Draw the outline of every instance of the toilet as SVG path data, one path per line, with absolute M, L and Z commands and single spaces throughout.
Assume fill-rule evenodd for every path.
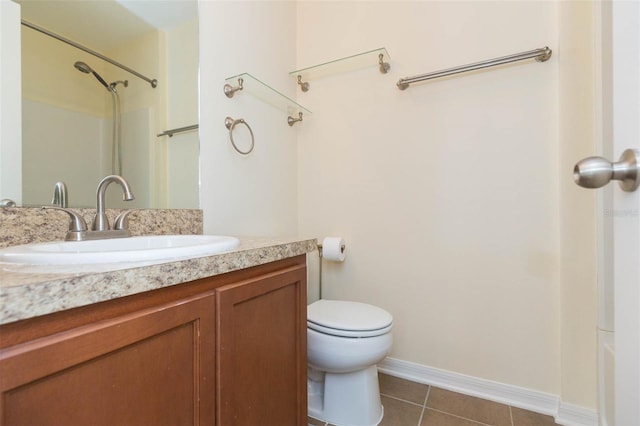
M 307 309 L 308 381 L 308 416 L 338 426 L 373 426 L 379 424 L 383 417 L 383 408 L 381 403 L 376 364 L 384 359 L 392 346 L 392 315 L 378 307 L 363 303 L 322 299 L 310 304 Z

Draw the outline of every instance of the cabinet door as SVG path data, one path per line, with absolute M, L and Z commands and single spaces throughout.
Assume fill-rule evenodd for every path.
M 218 337 L 217 358 L 218 395 L 217 404 L 217 426 L 237 425 L 242 426 L 252 425 L 271 426 L 307 425 L 307 388 L 306 377 L 307 365 L 306 332 L 306 268 L 302 265 L 253 279 L 219 288 L 217 292 Z
M 215 418 L 215 359 L 215 293 L 211 292 L 105 320 L 4 349 L 0 353 L 0 421 L 5 425 L 213 425 Z

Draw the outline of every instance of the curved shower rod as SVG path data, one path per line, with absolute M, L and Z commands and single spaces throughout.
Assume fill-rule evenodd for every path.
M 153 89 L 157 87 L 157 79 L 151 79 L 126 66 L 95 51 L 71 40 L 25 20 L 21 20 L 21 24 L 27 27 L 40 32 L 51 37 L 68 44 L 76 48 L 84 51 L 124 70 L 149 83 Z

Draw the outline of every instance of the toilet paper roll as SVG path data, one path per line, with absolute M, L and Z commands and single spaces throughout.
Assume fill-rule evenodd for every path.
M 332 261 L 336 261 L 341 262 L 345 260 L 345 245 L 344 240 L 340 237 L 325 237 L 322 244 L 322 254 L 323 258 Z

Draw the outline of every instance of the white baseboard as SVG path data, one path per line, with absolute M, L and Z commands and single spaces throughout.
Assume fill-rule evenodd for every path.
M 554 416 L 557 423 L 567 426 L 598 426 L 598 417 L 596 412 L 592 410 L 589 410 L 583 407 L 564 402 L 561 402 L 559 406 L 557 414 Z
M 481 398 L 544 414 L 553 416 L 557 423 L 567 426 L 598 426 L 597 413 L 592 410 L 560 401 L 560 396 L 465 375 L 397 359 L 387 358 L 377 365 L 380 372 L 394 376 Z

